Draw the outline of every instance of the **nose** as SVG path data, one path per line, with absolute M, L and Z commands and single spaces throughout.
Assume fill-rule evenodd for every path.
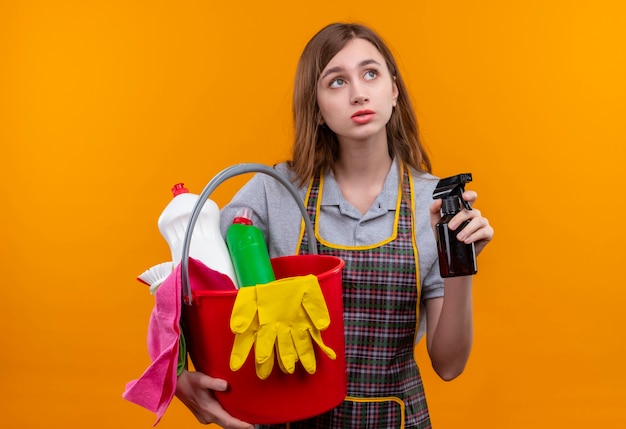
M 364 104 L 368 102 L 369 100 L 369 98 L 367 96 L 363 95 L 353 95 L 351 99 L 351 104 L 356 105 L 360 104 Z
M 352 83 L 351 87 L 351 96 L 350 100 L 351 104 L 356 105 L 367 103 L 369 101 L 369 97 L 365 94 L 367 93 L 362 83 L 356 80 Z

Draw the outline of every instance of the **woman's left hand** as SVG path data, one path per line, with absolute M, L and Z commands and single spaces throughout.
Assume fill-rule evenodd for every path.
M 477 256 L 493 238 L 494 231 L 489 222 L 481 213 L 480 210 L 473 207 L 478 195 L 475 191 L 467 190 L 462 194 L 462 198 L 473 206 L 471 211 L 464 208 L 452 218 L 448 225 L 451 230 L 456 230 L 465 220 L 471 220 L 456 237 L 467 244 L 474 243 Z M 431 224 L 434 230 L 435 226 L 441 217 L 440 209 L 443 200 L 437 199 L 430 207 Z

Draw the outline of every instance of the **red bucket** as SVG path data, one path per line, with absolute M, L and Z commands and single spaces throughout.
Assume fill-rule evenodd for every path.
M 229 365 L 230 355 L 235 336 L 230 329 L 230 318 L 237 291 L 217 291 L 195 290 L 191 284 L 192 305 L 183 305 L 183 321 L 189 354 L 196 369 L 215 378 L 226 379 L 230 388 L 225 392 L 214 392 L 217 399 L 227 412 L 244 421 L 256 424 L 269 424 L 296 421 L 319 415 L 339 405 L 345 398 L 347 387 L 341 275 L 344 263 L 340 258 L 323 255 L 298 255 L 273 258 L 272 265 L 277 279 L 311 274 L 316 275 L 327 304 L 331 322 L 329 327 L 321 333 L 324 343 L 336 352 L 337 358 L 333 361 L 316 348 L 317 368 L 315 374 L 308 374 L 298 362 L 294 374 L 284 374 L 276 363 L 268 379 L 260 380 L 256 375 L 253 349 L 241 369 L 232 372 Z

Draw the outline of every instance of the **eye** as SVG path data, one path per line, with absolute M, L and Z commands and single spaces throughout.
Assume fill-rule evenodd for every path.
M 345 80 L 341 78 L 336 78 L 331 81 L 329 86 L 332 88 L 338 88 L 344 85 L 345 84 Z
M 364 78 L 366 80 L 372 80 L 376 78 L 377 76 L 377 72 L 374 70 L 369 70 L 365 73 Z

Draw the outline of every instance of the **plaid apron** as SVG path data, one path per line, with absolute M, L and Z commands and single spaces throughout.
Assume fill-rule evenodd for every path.
M 431 428 L 421 377 L 414 358 L 414 344 L 419 317 L 420 281 L 412 218 L 413 214 L 412 181 L 407 168 L 403 168 L 402 180 L 399 186 L 399 196 L 394 225 L 395 231 L 391 238 L 371 246 L 337 246 L 320 239 L 316 222 L 320 207 L 323 178 L 317 176 L 312 180 L 307 196 L 307 209 L 315 228 L 318 244 L 318 253 L 341 257 L 345 262 L 343 273 L 343 292 L 348 380 L 348 394 L 343 403 L 331 411 L 307 420 L 279 425 L 260 425 L 261 429 L 340 429 Z M 299 249 L 302 254 L 308 253 L 308 240 L 304 231 Z

